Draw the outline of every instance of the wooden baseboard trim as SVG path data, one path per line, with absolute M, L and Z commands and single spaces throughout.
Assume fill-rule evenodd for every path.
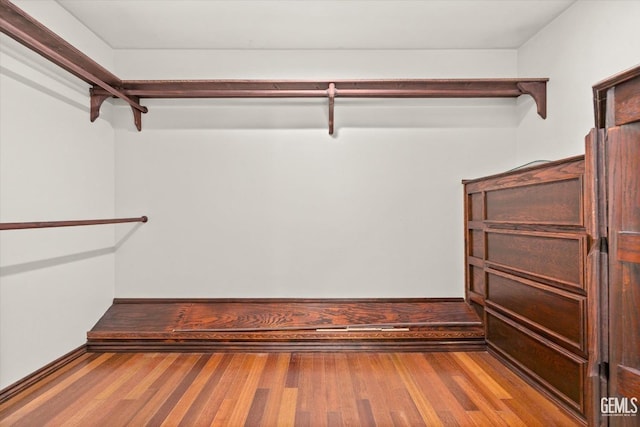
M 420 298 L 113 298 L 113 304 L 148 304 L 165 303 L 169 304 L 178 303 L 276 303 L 311 303 L 324 302 L 347 303 L 427 303 L 450 302 L 464 302 L 464 297 L 441 297 L 425 298 Z
M 49 376 L 68 364 L 87 353 L 87 345 L 84 344 L 79 347 L 64 355 L 34 372 L 10 385 L 0 391 L 0 404 L 15 396 L 27 388 Z

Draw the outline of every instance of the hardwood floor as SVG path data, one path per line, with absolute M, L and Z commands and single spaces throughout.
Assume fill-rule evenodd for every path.
M 453 353 L 87 353 L 53 374 L 0 405 L 0 426 L 66 425 L 97 426 L 179 425 L 261 426 L 438 426 L 568 426 L 580 425 L 486 352 Z

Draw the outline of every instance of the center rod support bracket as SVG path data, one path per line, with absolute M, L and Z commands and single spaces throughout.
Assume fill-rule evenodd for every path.
M 334 110 L 335 98 L 336 92 L 335 83 L 330 83 L 328 91 L 329 103 L 328 117 L 329 135 L 334 135 Z

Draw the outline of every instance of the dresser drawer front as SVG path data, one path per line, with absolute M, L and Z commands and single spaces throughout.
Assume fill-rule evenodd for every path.
M 507 274 L 489 270 L 487 277 L 487 299 L 492 306 L 508 313 L 522 322 L 527 322 L 548 335 L 556 342 L 574 351 L 584 352 L 586 348 L 584 327 L 586 314 L 585 309 L 585 297 L 558 290 Z
M 584 282 L 583 272 L 584 248 L 584 236 L 568 235 L 538 234 L 491 232 L 486 234 L 487 244 L 487 260 L 492 263 L 519 272 L 536 276 L 542 279 L 557 282 L 574 287 L 583 288 Z
M 584 405 L 583 396 L 586 361 L 546 342 L 517 324 L 487 308 L 486 312 L 487 324 L 487 341 L 490 347 L 513 363 L 519 368 L 531 374 L 547 388 L 551 390 L 561 398 L 579 411 L 583 411 Z
M 580 226 L 584 225 L 582 201 L 582 182 L 580 178 L 571 179 L 490 191 L 486 192 L 486 220 L 500 222 L 541 224 L 570 225 Z

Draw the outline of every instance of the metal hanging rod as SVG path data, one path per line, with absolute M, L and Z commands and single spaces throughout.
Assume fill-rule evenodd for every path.
M 518 97 L 526 94 L 534 98 L 539 116 L 546 119 L 546 78 L 520 79 L 446 79 L 382 80 L 273 81 L 249 80 L 139 80 L 123 81 L 7 0 L 0 0 L 0 30 L 9 36 L 91 85 L 90 94 L 90 120 L 94 121 L 99 117 L 101 104 L 110 97 L 120 98 L 131 105 L 136 128 L 140 131 L 142 127 L 141 114 L 149 111 L 139 103 L 141 98 L 280 98 L 325 97 L 329 99 L 329 133 L 333 134 L 335 97 L 367 98 L 455 98 Z
M 106 219 L 84 220 L 61 221 L 39 222 L 26 222 L 4 223 L 0 223 L 0 230 L 34 229 L 39 228 L 68 227 L 73 226 L 83 226 L 94 225 L 111 224 L 137 222 L 148 223 L 148 216 L 142 216 L 140 217 L 126 218 Z

